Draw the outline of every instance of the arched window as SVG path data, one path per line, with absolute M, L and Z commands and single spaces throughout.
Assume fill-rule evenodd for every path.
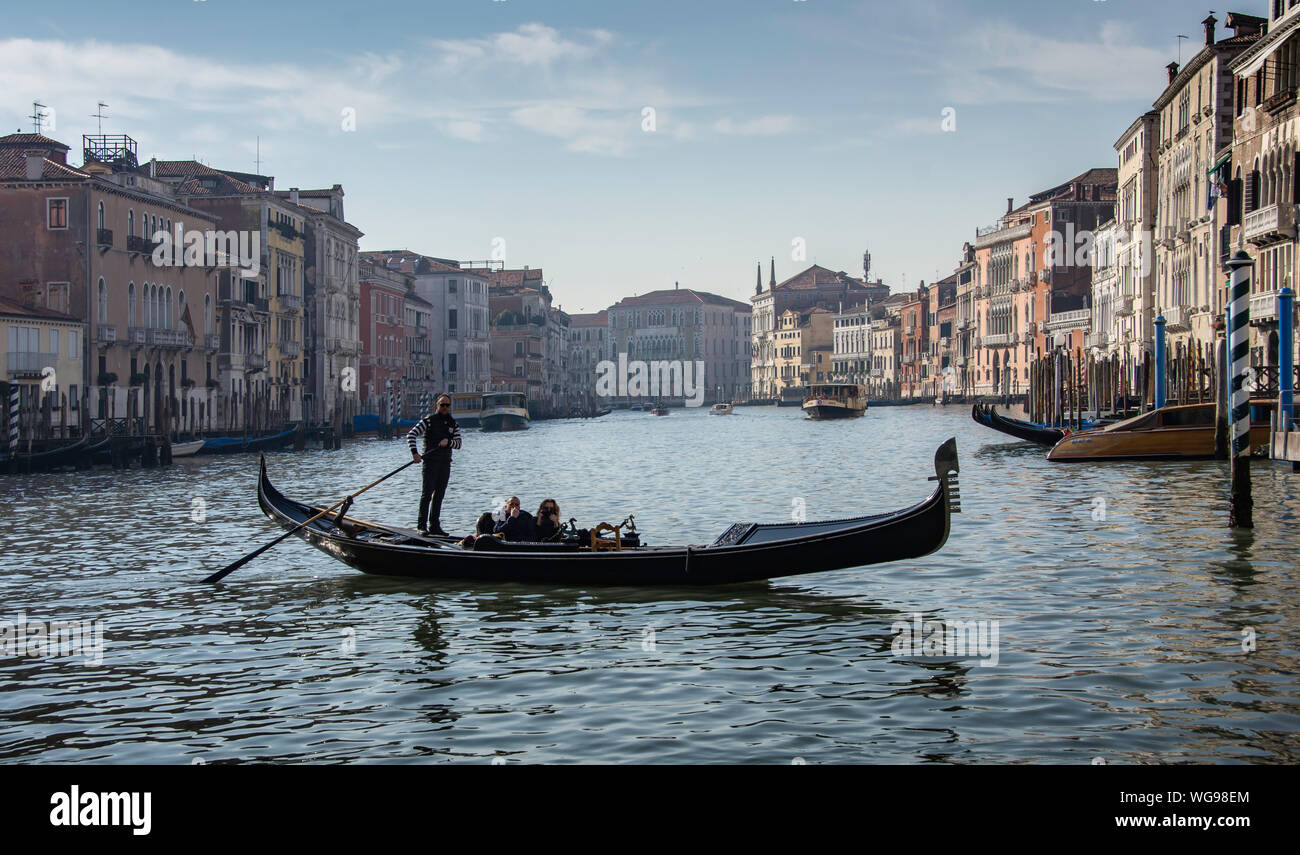
M 98 310 L 97 314 L 99 323 L 106 324 L 108 319 L 108 298 L 106 284 L 104 279 L 101 275 L 98 280 Z
M 137 311 L 135 287 L 133 280 L 128 287 L 128 327 L 133 327 L 137 326 Z
M 128 209 L 128 228 L 127 233 L 129 237 L 135 237 L 135 221 L 133 209 Z
M 167 286 L 165 300 L 164 328 L 171 329 L 175 327 L 173 313 L 172 290 L 171 286 Z
M 204 334 L 207 335 L 211 334 L 211 322 L 212 318 L 211 313 L 211 294 L 205 294 L 204 299 Z
M 97 215 L 97 229 L 106 229 L 105 220 L 105 207 L 103 201 L 98 202 Z

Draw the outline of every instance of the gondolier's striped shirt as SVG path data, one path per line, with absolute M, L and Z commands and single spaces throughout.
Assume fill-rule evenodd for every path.
M 452 449 L 461 449 L 461 435 L 458 425 L 453 418 L 431 414 L 424 417 L 412 427 L 406 436 L 411 452 L 417 452 L 417 443 L 420 437 L 426 437 L 423 454 L 445 454 L 449 456 Z M 437 445 L 445 438 L 451 440 L 446 448 Z

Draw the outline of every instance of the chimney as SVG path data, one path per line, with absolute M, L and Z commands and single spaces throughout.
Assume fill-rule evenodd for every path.
M 1172 84 L 1178 75 L 1179 65 L 1177 62 L 1172 62 L 1167 65 L 1168 73 L 1168 80 L 1169 84 Z
M 1206 46 L 1212 46 L 1215 41 L 1215 27 L 1217 20 L 1212 13 L 1202 21 L 1204 28 Z
M 149 178 L 156 178 L 156 157 L 151 158 L 149 166 Z
M 299 204 L 299 188 L 294 187 L 290 189 L 290 201 L 295 204 Z
M 756 295 L 762 293 L 761 270 L 761 261 L 757 263 L 756 280 Z
M 680 289 L 679 288 L 679 282 L 676 282 L 675 280 L 675 285 L 674 290 Z
M 1007 214 L 1011 213 L 1013 209 L 1013 197 L 1007 197 Z
M 773 290 L 775 286 L 774 257 L 771 257 L 770 278 L 769 288 Z
M 26 180 L 33 181 L 37 181 L 43 179 L 44 163 L 44 152 L 39 150 L 30 150 L 25 152 L 25 174 Z

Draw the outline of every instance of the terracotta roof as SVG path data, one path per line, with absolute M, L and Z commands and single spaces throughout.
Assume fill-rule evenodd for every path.
M 427 256 L 407 250 L 388 250 L 384 251 L 362 251 L 360 256 L 382 266 L 412 275 L 435 273 L 459 273 L 467 275 L 483 275 L 471 270 L 464 269 L 446 260 Z
M 194 160 L 176 161 L 155 160 L 138 165 L 136 172 L 148 176 L 152 170 L 157 179 L 181 179 L 176 188 L 177 195 L 198 196 L 227 196 L 260 194 L 265 191 L 258 187 Z M 216 187 L 204 186 L 215 181 Z
M 540 287 L 543 282 L 543 275 L 542 268 L 527 268 L 525 269 L 506 269 L 488 272 L 489 279 L 494 286 L 508 288 L 531 287 Z
M 608 326 L 608 313 L 606 309 L 596 313 L 575 313 L 570 316 L 571 322 L 570 326 L 581 327 Z
M 641 295 L 623 298 L 613 308 L 629 306 L 658 305 L 676 303 L 686 303 L 703 304 L 727 307 L 746 312 L 751 311 L 751 307 L 747 304 L 715 294 L 687 288 L 674 288 L 657 290 Z
M 26 157 L 22 147 L 6 148 L 0 146 L 0 180 L 22 180 L 26 178 Z M 80 170 L 44 157 L 43 177 L 47 179 L 89 179 L 89 174 Z
M 1049 200 L 1057 200 L 1068 201 L 1077 199 L 1074 192 L 1074 185 L 1099 185 L 1113 193 L 1117 188 L 1118 180 L 1118 169 L 1113 167 L 1090 169 L 1075 177 L 1052 188 L 1033 194 L 1030 198 L 1031 203 Z
M 23 133 L 19 132 L 0 137 L 0 147 L 14 146 L 35 147 L 54 147 L 66 152 L 69 146 L 54 139 L 37 133 Z
M 841 272 L 833 271 L 815 264 L 805 270 L 777 284 L 773 290 L 789 289 L 800 290 L 821 287 L 838 284 L 847 284 L 850 290 L 862 290 L 866 287 L 861 281 Z
M 6 297 L 0 297 L 0 314 L 6 315 L 28 317 L 71 322 L 84 323 L 73 315 L 42 307 L 33 307 Z

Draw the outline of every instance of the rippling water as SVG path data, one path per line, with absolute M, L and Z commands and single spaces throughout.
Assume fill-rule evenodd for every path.
M 103 620 L 103 655 L 0 657 L 0 761 L 79 763 L 364 762 L 861 762 L 1297 762 L 1300 758 L 1297 545 L 1300 476 L 1269 464 L 1255 464 L 1256 530 L 1245 534 L 1228 531 L 1225 463 L 1047 464 L 1042 451 L 975 425 L 964 408 L 879 408 L 852 422 L 810 423 L 792 409 L 739 408 L 731 418 L 680 410 L 665 418 L 621 411 L 599 420 L 538 423 L 518 434 L 468 434 L 455 462 L 443 526 L 460 532 L 502 495 L 518 494 L 529 509 L 553 495 L 566 517 L 616 522 L 631 511 L 649 544 L 708 543 L 731 522 L 787 519 L 801 502 L 809 519 L 900 508 L 927 495 L 933 450 L 948 435 L 959 438 L 963 507 L 945 549 L 925 559 L 718 589 L 568 589 L 419 582 L 363 576 L 299 541 L 287 541 L 213 587 L 197 580 L 280 531 L 257 512 L 255 457 L 197 458 L 164 470 L 0 477 L 0 620 Z M 404 443 L 362 439 L 338 451 L 283 452 L 267 457 L 272 480 L 290 497 L 334 501 L 405 461 Z M 998 621 L 998 661 L 896 654 L 894 622 L 925 619 Z M 413 525 L 420 479 L 413 467 L 358 499 L 359 518 Z

